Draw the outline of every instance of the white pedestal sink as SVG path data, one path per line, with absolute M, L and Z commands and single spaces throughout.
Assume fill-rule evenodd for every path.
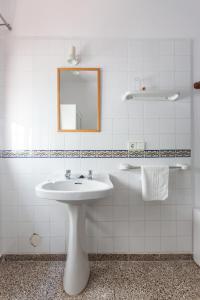
M 78 295 L 86 286 L 89 278 L 90 270 L 88 258 L 88 255 L 83 244 L 85 239 L 85 204 L 93 203 L 96 201 L 109 196 L 113 188 L 113 186 L 108 175 L 98 174 L 93 176 L 93 180 L 83 179 L 66 179 L 64 177 L 44 182 L 36 186 L 36 195 L 39 197 L 63 202 L 67 204 L 69 217 L 69 238 L 67 258 L 64 274 L 64 290 L 70 295 Z

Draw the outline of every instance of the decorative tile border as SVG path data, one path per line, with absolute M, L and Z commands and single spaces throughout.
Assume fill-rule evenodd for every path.
M 33 158 L 49 158 L 50 156 L 50 151 L 42 150 L 31 150 L 30 153 L 30 157 Z
M 170 149 L 168 150 L 150 150 L 138 151 L 118 150 L 0 150 L 0 158 L 168 158 L 187 157 L 191 157 L 191 149 Z
M 176 157 L 191 157 L 191 149 L 190 152 L 188 150 L 184 149 L 181 149 L 183 150 L 176 150 Z
M 126 150 L 113 150 L 112 153 L 112 158 L 128 158 L 129 156 L 129 152 Z
M 131 151 L 129 152 L 128 153 L 128 157 L 131 158 L 144 158 L 145 156 L 145 151 Z
M 176 156 L 176 154 L 175 150 L 163 150 L 161 151 L 160 152 L 160 157 L 165 158 L 165 157 L 168 158 L 172 157 L 173 158 L 175 154 Z M 178 150 L 181 151 L 183 150 Z M 191 156 L 191 153 L 190 154 Z
M 24 158 L 28 158 L 33 157 L 33 155 L 32 151 L 28 150 L 1 150 L 0 153 L 1 153 L 0 156 L 2 158 L 19 158 L 17 157 Z M 38 153 L 38 155 L 40 151 L 40 155 L 42 158 L 41 152 L 39 149 Z
M 144 157 L 147 158 L 159 158 L 160 156 L 160 151 L 162 150 L 146 150 L 148 151 L 144 151 Z
M 47 150 L 45 151 L 49 153 L 49 158 L 80 158 L 80 150 Z
M 97 151 L 96 152 L 96 158 L 112 158 L 113 156 L 113 151 L 107 150 L 99 150 Z
M 192 255 L 193 254 L 180 254 L 176 253 L 178 254 L 89 254 L 89 260 L 92 261 L 181 261 L 189 261 L 193 260 Z M 1 261 L 65 261 L 66 259 L 66 254 L 31 254 L 23 255 L 7 254 L 9 255 L 4 255 L 1 257 Z
M 96 151 L 94 150 L 80 150 L 80 157 L 83 158 L 95 158 L 96 156 Z

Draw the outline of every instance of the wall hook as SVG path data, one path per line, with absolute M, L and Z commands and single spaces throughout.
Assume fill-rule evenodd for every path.
M 194 89 L 200 89 L 200 80 L 199 82 L 195 82 L 194 85 Z
M 6 26 L 8 30 L 10 30 L 11 32 L 12 28 L 11 25 L 8 23 L 7 22 L 4 17 L 0 14 L 0 20 L 4 23 L 0 23 L 0 26 Z

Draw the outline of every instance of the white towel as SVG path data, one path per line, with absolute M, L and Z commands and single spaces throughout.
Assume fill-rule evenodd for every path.
M 143 166 L 141 167 L 142 179 L 142 196 L 144 201 L 160 200 L 164 200 L 168 198 L 168 191 L 169 171 L 169 167 L 167 166 Z

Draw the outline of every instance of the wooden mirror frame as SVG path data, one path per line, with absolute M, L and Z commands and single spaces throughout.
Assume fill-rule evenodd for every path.
M 101 128 L 100 127 L 101 107 L 101 92 L 100 73 L 100 68 L 67 68 L 63 67 L 61 68 L 57 68 L 57 131 L 60 132 L 99 132 Z M 60 115 L 60 76 L 62 71 L 96 71 L 97 73 L 97 128 L 95 129 L 82 129 L 74 130 L 70 129 L 68 130 L 66 129 L 62 129 L 60 125 L 61 118 Z

